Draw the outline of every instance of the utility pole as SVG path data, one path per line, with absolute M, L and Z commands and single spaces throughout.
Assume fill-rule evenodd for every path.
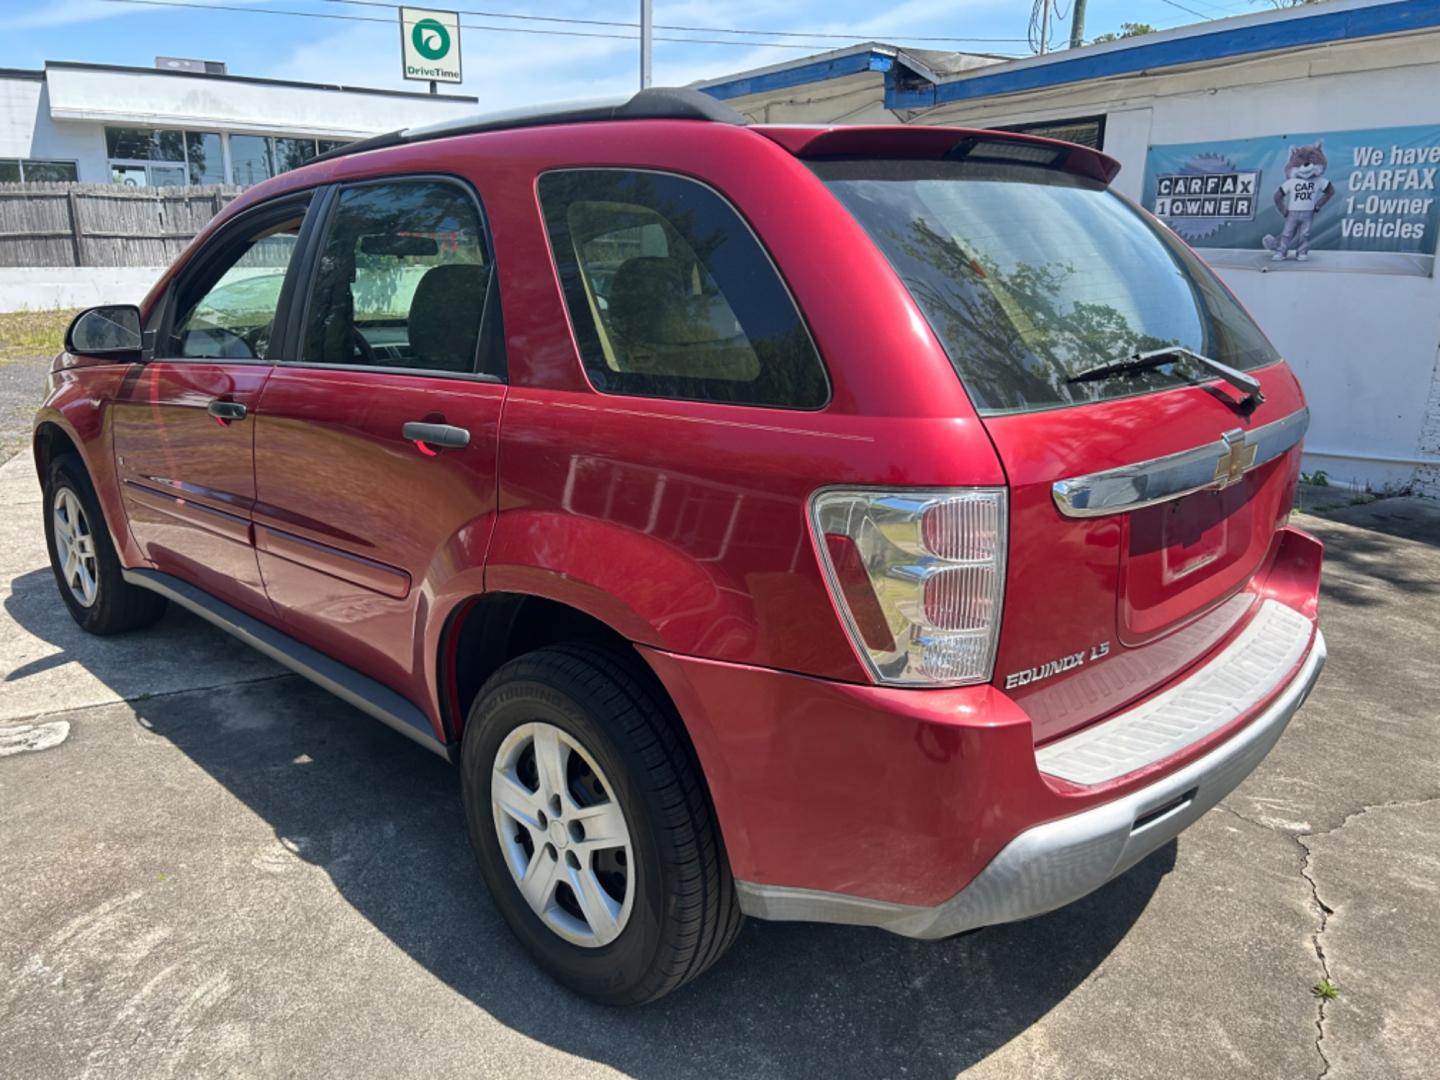
M 1052 0 L 1042 0 L 1042 17 L 1041 22 L 1039 51 L 1043 56 L 1048 50 L 1048 37 L 1050 24 Z
M 641 0 L 640 7 L 640 89 L 648 88 L 651 84 L 652 26 L 652 0 Z
M 1073 0 L 1073 10 L 1070 40 L 1070 49 L 1080 48 L 1084 43 L 1084 27 L 1086 8 L 1086 0 Z

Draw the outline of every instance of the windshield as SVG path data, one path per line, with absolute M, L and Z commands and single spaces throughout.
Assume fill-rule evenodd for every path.
M 880 246 L 925 314 L 980 412 L 994 414 L 1077 404 L 1180 385 L 1214 376 L 1184 361 L 1092 382 L 1068 382 L 1075 374 L 1097 364 L 1167 346 L 1182 346 L 1244 371 L 1279 359 L 1272 346 L 1210 271 L 1177 238 L 1097 182 L 1063 172 L 1031 166 L 957 161 L 869 160 L 816 162 L 813 169 Z

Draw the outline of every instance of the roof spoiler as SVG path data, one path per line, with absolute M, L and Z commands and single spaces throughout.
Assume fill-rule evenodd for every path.
M 996 130 L 898 124 L 821 127 L 759 126 L 752 128 L 801 158 L 873 157 L 964 160 L 1031 165 L 1073 173 L 1109 184 L 1120 171 L 1120 161 L 1102 152 L 1081 145 L 1019 133 Z
M 323 161 L 398 145 L 465 134 L 562 124 L 638 119 L 684 119 L 743 125 L 747 124 L 745 117 L 733 108 L 702 92 L 687 88 L 651 87 L 627 96 L 556 104 L 540 109 L 527 108 L 460 118 L 381 134 L 321 153 L 311 161 Z

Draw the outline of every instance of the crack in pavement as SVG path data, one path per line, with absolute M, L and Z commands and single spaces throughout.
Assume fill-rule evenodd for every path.
M 1322 831 L 1293 832 L 1282 827 L 1255 820 L 1223 802 L 1217 807 L 1248 824 L 1272 832 L 1293 837 L 1302 852 L 1301 875 L 1309 885 L 1312 905 L 1317 917 L 1317 927 L 1310 939 L 1324 980 L 1330 981 L 1330 970 L 1321 939 L 1335 910 L 1321 899 L 1318 881 L 1312 872 L 1312 842 L 1337 832 L 1364 815 L 1376 810 L 1417 808 L 1440 800 L 1440 793 L 1409 800 L 1396 800 L 1364 805 L 1345 814 L 1339 823 Z M 1315 1048 L 1321 1062 L 1320 1079 L 1328 1074 L 1331 1064 L 1324 1048 L 1326 998 L 1317 995 L 1316 1034 Z
M 1322 977 L 1326 983 L 1330 983 L 1330 971 L 1321 939 L 1333 910 L 1320 899 L 1318 883 L 1311 872 L 1312 852 L 1305 839 L 1313 837 L 1313 833 L 1294 837 L 1303 854 L 1301 873 L 1310 887 L 1312 902 L 1317 913 L 1318 925 L 1311 937 L 1312 946 L 1322 970 Z M 1329 1073 L 1330 1062 L 1323 1046 L 1325 1035 L 1325 1015 L 1326 997 L 1316 994 L 1317 1005 L 1315 1050 L 1321 1061 L 1321 1069 L 1317 1077 L 1323 1078 Z

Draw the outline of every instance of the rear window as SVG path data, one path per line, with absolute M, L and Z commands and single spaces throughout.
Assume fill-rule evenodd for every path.
M 598 391 L 613 393 L 805 409 L 822 407 L 828 399 L 828 382 L 811 337 L 776 269 L 745 222 L 724 198 L 701 183 L 672 174 L 622 169 L 550 171 L 539 178 L 538 191 L 568 310 L 588 375 Z
M 1058 407 L 1135 394 L 1214 377 L 1183 361 L 1145 372 L 1077 383 L 1067 380 L 1087 367 L 1168 346 L 1182 346 L 1244 371 L 1279 359 L 1273 347 L 1211 272 L 1174 235 L 1097 182 L 1067 173 L 1032 166 L 956 161 L 843 161 L 815 162 L 814 169 L 885 253 L 927 318 L 980 412 L 992 414 Z

